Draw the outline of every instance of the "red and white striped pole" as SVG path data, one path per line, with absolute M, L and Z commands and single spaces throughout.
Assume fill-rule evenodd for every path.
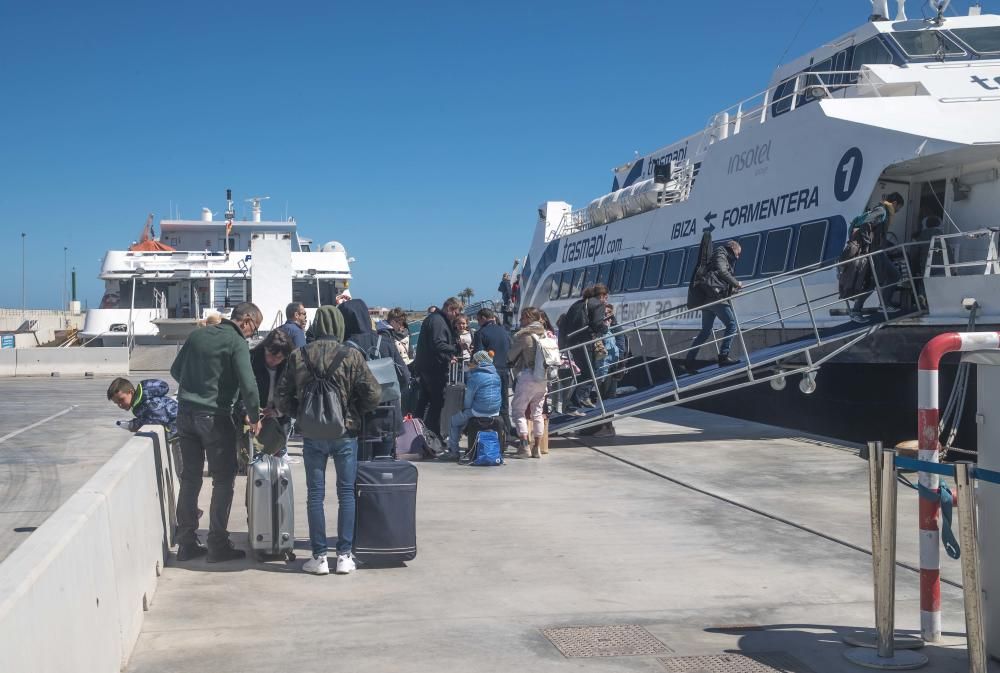
M 934 462 L 939 461 L 939 418 L 938 371 L 941 358 L 948 353 L 958 351 L 994 350 L 1000 348 L 1000 332 L 974 332 L 970 333 L 947 333 L 936 336 L 925 345 L 919 357 L 918 370 L 918 444 L 920 460 Z M 940 502 L 919 498 L 921 635 L 926 642 L 938 642 L 941 636 L 940 557 Z M 937 494 L 940 483 L 938 475 L 924 472 L 919 472 L 919 483 Z

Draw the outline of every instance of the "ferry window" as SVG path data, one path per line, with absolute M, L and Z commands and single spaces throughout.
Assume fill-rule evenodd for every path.
M 624 278 L 625 260 L 616 260 L 613 264 L 610 279 L 609 291 L 613 294 L 621 292 Z
M 600 265 L 597 276 L 597 283 L 601 284 L 608 288 L 611 273 L 612 263 L 608 262 Z
M 292 281 L 292 301 L 301 302 L 305 308 L 317 308 L 322 305 L 317 293 L 317 282 L 313 279 L 298 279 Z M 225 298 L 219 294 L 224 291 L 221 285 L 216 285 L 216 308 L 220 309 L 234 305 L 231 299 L 229 304 L 225 304 Z M 235 289 L 238 294 L 243 288 L 236 286 L 243 281 L 227 281 L 229 292 L 224 296 L 231 296 L 230 293 Z
M 821 261 L 826 242 L 827 220 L 809 223 L 800 226 L 794 259 L 793 268 L 798 269 L 815 264 Z
M 645 257 L 634 257 L 629 259 L 626 273 L 625 290 L 630 291 L 639 290 L 642 284 L 645 262 Z
M 549 299 L 554 300 L 558 298 L 560 285 L 560 274 L 557 272 L 550 277 Z
M 578 297 L 582 293 L 583 287 L 583 283 L 585 272 L 585 268 L 580 268 L 573 271 L 571 290 L 571 297 Z
M 821 84 L 832 85 L 834 76 L 829 74 L 834 69 L 832 59 L 827 59 L 811 67 L 810 70 L 816 73 L 822 73 L 820 74 L 810 75 L 806 80 L 806 86 L 817 84 Z
M 585 288 L 593 286 L 596 282 L 598 266 L 594 265 L 587 268 L 585 273 L 583 287 Z
M 973 50 L 982 54 L 1000 52 L 1000 27 L 984 27 L 957 29 L 951 31 L 959 40 Z
M 693 276 L 699 261 L 699 246 L 695 246 L 687 249 L 687 258 L 684 267 L 684 271 L 680 281 L 681 284 L 687 284 Z
M 672 287 L 680 284 L 681 276 L 684 266 L 684 249 L 672 250 L 667 253 L 663 275 L 662 283 L 662 287 Z
M 664 253 L 658 253 L 647 256 L 646 267 L 643 284 L 643 289 L 654 289 L 658 287 L 665 257 Z
M 767 236 L 760 270 L 762 274 L 776 274 L 785 271 L 787 264 L 792 229 L 786 228 L 767 232 Z
M 957 55 L 965 52 L 951 40 L 942 31 L 934 30 L 917 30 L 890 33 L 893 38 L 900 46 L 906 54 L 912 57 L 924 57 L 935 56 L 941 53 L 948 55 Z
M 754 276 L 761 238 L 760 233 L 739 238 L 738 241 L 741 247 L 741 255 L 735 264 L 734 275 L 738 278 L 746 278 Z
M 873 38 L 855 47 L 850 69 L 853 71 L 859 71 L 864 65 L 887 64 L 892 62 L 892 55 L 881 42 L 878 38 Z M 852 75 L 851 80 L 856 81 L 858 76 Z
M 571 294 L 572 271 L 567 270 L 562 273 L 560 291 L 560 298 L 568 298 Z
M 776 87 L 773 93 L 772 116 L 777 116 L 790 111 L 793 98 L 793 94 L 795 87 L 796 79 L 794 77 L 783 82 Z

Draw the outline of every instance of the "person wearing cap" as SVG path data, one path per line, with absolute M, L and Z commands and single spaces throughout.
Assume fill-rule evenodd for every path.
M 463 410 L 453 415 L 450 422 L 450 432 L 448 438 L 449 452 L 452 458 L 457 458 L 459 451 L 459 440 L 468 421 L 472 418 L 493 418 L 499 416 L 501 404 L 501 382 L 494 366 L 492 357 L 488 351 L 478 351 L 473 354 L 464 397 Z

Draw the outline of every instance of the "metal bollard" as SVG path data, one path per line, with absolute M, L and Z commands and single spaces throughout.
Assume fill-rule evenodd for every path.
M 959 504 L 958 513 L 960 531 L 962 578 L 967 637 L 967 648 L 970 666 L 970 673 L 987 673 L 987 659 L 982 608 L 982 594 L 977 531 L 977 507 L 975 485 L 970 475 L 971 463 L 955 463 L 956 490 Z
M 882 582 L 881 575 L 882 546 L 881 541 L 881 512 L 882 470 L 881 466 L 883 446 L 881 441 L 869 441 L 867 445 L 868 469 L 872 547 L 873 582 L 875 614 L 875 624 L 879 625 L 880 605 L 881 599 L 879 589 Z M 878 647 L 878 629 L 845 634 L 841 639 L 848 645 L 873 649 Z M 893 634 L 893 644 L 895 649 L 917 649 L 923 647 L 924 643 L 922 639 L 906 635 Z
M 846 651 L 844 656 L 851 662 L 868 668 L 901 670 L 918 668 L 928 663 L 928 658 L 921 653 L 906 649 L 896 651 L 894 635 L 895 563 L 897 516 L 897 474 L 895 463 L 896 452 L 892 450 L 883 450 L 880 456 L 880 503 L 879 514 L 880 522 L 878 575 L 876 590 L 876 619 L 877 649 L 858 648 Z
M 894 656 L 894 643 L 892 637 L 894 630 L 895 575 L 897 507 L 897 493 L 898 489 L 894 462 L 895 450 L 884 450 L 881 454 L 880 523 L 880 546 L 879 579 L 876 602 L 876 626 L 878 633 L 877 651 L 880 658 L 890 658 Z

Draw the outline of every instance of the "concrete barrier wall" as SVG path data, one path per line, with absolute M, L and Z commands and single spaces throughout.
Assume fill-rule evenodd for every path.
M 41 525 L 0 566 L 0 656 L 4 673 L 63 673 L 67 671 L 86 671 L 90 673 L 116 673 L 124 668 L 139 635 L 144 611 L 150 605 L 164 558 L 164 532 L 154 437 L 147 432 L 130 440 L 100 471 Z M 162 440 L 162 429 L 155 432 Z
M 3 351 L 2 358 L 10 358 L 5 354 L 10 351 L 16 355 L 14 374 L 7 373 L 8 367 L 4 367 L 5 359 L 0 359 L 0 376 L 51 376 L 53 372 L 65 375 L 82 375 L 88 372 L 100 375 L 123 375 L 129 373 L 129 353 L 127 347 L 111 348 L 19 348 Z
M 14 376 L 16 372 L 16 349 L 0 349 L 0 377 L 5 377 Z

